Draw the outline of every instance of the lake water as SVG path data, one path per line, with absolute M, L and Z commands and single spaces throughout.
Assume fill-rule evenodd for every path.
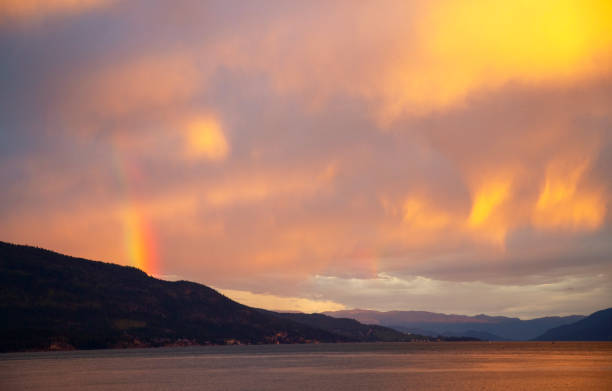
M 278 390 L 570 390 L 612 390 L 612 343 L 490 343 L 393 343 L 198 347 L 0 354 L 0 390 Z

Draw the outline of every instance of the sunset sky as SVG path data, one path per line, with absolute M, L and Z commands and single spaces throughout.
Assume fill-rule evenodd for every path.
M 279 310 L 321 311 L 342 309 L 417 310 L 464 314 L 501 314 L 527 318 L 546 315 L 587 314 L 611 305 L 612 289 L 612 2 L 608 0 L 495 1 L 491 0 L 306 1 L 2 0 L 0 10 L 0 240 L 43 247 L 74 256 L 135 266 L 158 278 L 191 280 L 208 285 L 245 304 Z

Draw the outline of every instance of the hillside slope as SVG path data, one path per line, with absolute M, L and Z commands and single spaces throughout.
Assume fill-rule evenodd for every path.
M 560 326 L 549 330 L 542 335 L 536 338 L 536 340 L 543 341 L 612 341 L 612 308 L 608 308 L 594 313 L 586 318 L 572 324 Z
M 270 343 L 329 342 L 352 341 L 353 339 L 318 329 L 239 304 L 203 285 L 185 281 L 171 282 L 156 279 L 135 268 L 75 258 L 37 248 L 0 242 L 0 351 L 59 349 L 77 348 L 82 349 L 139 346 L 160 346 L 178 344 Z

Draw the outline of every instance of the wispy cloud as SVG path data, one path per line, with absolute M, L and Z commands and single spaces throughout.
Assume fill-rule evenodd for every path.
M 316 300 L 304 298 L 292 297 L 285 297 L 268 294 L 255 293 L 247 291 L 225 289 L 219 292 L 245 305 L 277 311 L 292 312 L 317 313 L 327 311 L 335 311 L 345 309 L 344 305 L 328 300 Z

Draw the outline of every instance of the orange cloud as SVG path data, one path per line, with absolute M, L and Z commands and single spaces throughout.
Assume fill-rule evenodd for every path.
M 497 179 L 495 178 L 485 182 L 477 188 L 473 196 L 471 211 L 466 223 L 468 228 L 475 231 L 477 235 L 491 240 L 502 245 L 507 232 L 513 222 L 509 220 L 510 217 L 504 215 L 503 204 L 511 197 L 511 182 L 506 179 Z
M 551 163 L 547 170 L 545 182 L 534 209 L 533 224 L 537 227 L 543 229 L 559 229 L 592 230 L 600 227 L 604 220 L 606 212 L 605 201 L 603 195 L 600 191 L 582 186 L 581 180 L 589 164 L 588 160 L 575 164 L 561 164 L 557 162 Z
M 328 3 L 323 6 L 315 5 L 307 11 L 300 7 L 287 17 L 272 20 L 256 32 L 248 31 L 243 38 L 233 33 L 205 49 L 207 59 L 212 58 L 216 65 L 240 72 L 265 73 L 278 94 L 300 96 L 310 109 L 325 107 L 325 103 L 340 93 L 365 99 L 380 125 L 387 125 L 403 114 L 422 115 L 462 103 L 471 94 L 498 89 L 510 82 L 529 84 L 572 82 L 607 72 L 612 56 L 612 7 L 607 0 L 546 0 L 537 2 L 492 0 L 478 1 L 443 0 L 411 3 L 389 1 L 376 3 L 361 2 L 347 7 L 345 3 Z
M 289 173 L 251 173 L 247 175 L 237 175 L 226 181 L 211 186 L 204 192 L 203 201 L 214 207 L 224 207 L 239 204 L 258 202 L 272 198 L 285 197 L 298 194 L 308 196 L 331 184 L 336 174 L 336 166 L 333 162 L 316 168 Z
M 278 94 L 298 96 L 309 110 L 325 107 L 326 102 L 341 94 L 363 98 L 380 126 L 386 126 L 404 114 L 423 115 L 460 104 L 471 94 L 498 89 L 510 82 L 529 84 L 572 82 L 607 72 L 612 56 L 612 14 L 610 2 L 603 0 L 548 0 L 536 2 L 491 0 L 479 1 L 446 0 L 433 2 L 417 2 L 410 6 L 396 2 L 376 4 L 364 2 L 347 8 L 341 4 L 315 5 L 313 11 L 326 14 L 333 22 L 325 24 L 319 17 L 298 17 L 295 13 L 272 21 L 256 31 L 246 30 L 239 34 L 219 35 L 216 40 L 186 48 L 188 53 L 156 55 L 144 54 L 139 58 L 97 69 L 74 83 L 76 107 L 88 102 L 87 112 L 121 115 L 138 110 L 150 110 L 185 101 L 203 90 L 217 69 L 226 69 L 243 74 L 258 75 L 265 74 Z M 357 40 L 361 45 L 350 45 Z M 334 22 L 341 17 L 343 23 Z
M 112 0 L 3 0 L 0 4 L 0 23 L 13 20 L 24 21 L 35 21 L 51 15 L 66 13 L 74 13 L 105 6 L 114 1 Z
M 59 104 L 62 117 L 73 128 L 77 123 L 79 128 L 96 129 L 105 121 L 113 120 L 115 128 L 122 124 L 116 120 L 124 120 L 129 123 L 130 119 L 146 113 L 147 117 L 155 118 L 162 113 L 169 111 L 171 119 L 184 114 L 175 112 L 177 105 L 186 103 L 201 87 L 205 76 L 199 71 L 190 55 L 173 53 L 160 56 L 137 56 L 117 63 L 95 64 L 71 76 L 57 91 L 57 96 L 51 97 Z
M 495 170 L 477 185 L 473 186 L 471 203 L 468 216 L 450 208 L 448 204 L 433 205 L 429 198 L 411 196 L 405 199 L 401 205 L 402 224 L 390 229 L 387 227 L 386 235 L 395 238 L 404 237 L 404 242 L 414 248 L 425 248 L 442 236 L 448 241 L 452 238 L 468 238 L 475 241 L 500 245 L 502 250 L 508 233 L 517 228 L 531 226 L 544 230 L 558 230 L 591 231 L 601 227 L 606 218 L 606 202 L 605 193 L 600 189 L 587 185 L 584 181 L 585 174 L 589 166 L 589 160 L 577 163 L 573 160 L 559 162 L 555 160 L 548 165 L 542 187 L 534 189 L 530 179 L 515 175 L 509 175 L 507 169 Z M 382 204 L 389 215 L 398 215 L 398 209 L 386 199 Z M 520 183 L 523 187 L 520 195 L 516 193 L 516 188 Z
M 87 205 L 71 205 L 71 207 L 58 208 L 27 216 L 22 213 L 4 218 L 0 231 L 4 240 L 43 247 L 74 256 L 129 265 L 129 257 L 126 257 L 122 232 L 123 217 L 118 210 L 102 208 L 91 208 Z M 47 224 L 40 223 L 45 220 Z
M 126 204 L 110 171 L 106 136 L 71 140 L 80 129 L 109 130 L 123 152 L 141 163 L 133 201 L 158 234 L 160 261 L 173 273 L 194 276 L 196 280 L 227 286 L 232 278 L 269 283 L 271 274 L 295 281 L 316 274 L 375 276 L 391 263 L 403 271 L 430 261 L 430 270 L 465 269 L 467 275 L 477 262 L 517 257 L 517 247 L 505 249 L 506 238 L 532 243 L 579 231 L 591 239 L 606 232 L 609 179 L 599 172 L 609 163 L 610 63 L 611 40 L 610 1 L 571 1 L 446 1 L 306 2 L 279 8 L 278 12 L 213 17 L 205 24 L 194 10 L 201 2 L 187 3 L 170 18 L 163 9 L 117 8 L 118 20 L 100 19 L 126 34 L 108 35 L 100 46 L 94 38 L 59 34 L 58 53 L 74 53 L 74 57 L 52 56 L 45 64 L 45 51 L 35 46 L 24 63 L 17 55 L 9 65 L 15 104 L 7 109 L 1 125 L 24 134 L 2 136 L 17 147 L 3 162 L 22 152 L 25 156 L 11 164 L 4 212 L 13 215 L 0 228 L 6 239 L 31 242 L 70 253 L 126 263 L 147 257 L 145 247 L 121 248 L 121 224 L 137 244 L 139 221 L 125 212 Z M 558 254 L 547 253 L 532 263 L 544 265 Z M 54 38 L 60 22 L 44 26 Z M 70 24 L 71 29 L 88 31 L 85 23 Z M 24 2 L 51 8 L 52 2 Z M 48 44 L 33 33 L 35 44 Z M 36 161 L 36 171 L 22 168 Z M 587 161 L 568 159 L 579 153 Z M 15 45 L 31 41 L 21 36 Z M 0 92 L 9 104 L 12 95 Z M 379 132 L 389 124 L 394 131 Z
M 304 18 L 298 21 L 273 21 L 260 41 L 247 40 L 242 55 L 234 54 L 230 65 L 242 69 L 254 69 L 268 73 L 279 93 L 298 94 L 315 107 L 324 106 L 324 102 L 340 92 L 367 99 L 380 125 L 386 126 L 403 114 L 422 115 L 462 103 L 471 94 L 498 89 L 510 82 L 529 84 L 572 82 L 607 72 L 612 58 L 612 7 L 607 0 L 573 0 L 515 1 L 491 0 L 480 1 L 444 0 L 414 3 L 411 7 L 401 2 L 360 3 L 347 9 L 333 4 L 320 11 L 332 18 L 342 15 L 344 31 L 338 31 L 336 22 L 324 24 L 320 19 Z M 257 60 L 245 54 L 256 47 L 257 53 L 266 53 Z M 299 50 L 284 40 L 299 38 Z M 361 45 L 350 45 L 357 40 Z
M 497 208 L 509 197 L 510 183 L 506 181 L 494 181 L 496 180 L 486 183 L 477 190 L 474 197 L 471 211 L 468 219 L 468 223 L 470 226 L 477 227 L 481 226 L 491 219 Z
M 437 230 L 446 227 L 450 222 L 451 217 L 443 211 L 438 210 L 423 200 L 415 197 L 409 197 L 404 201 L 402 209 L 403 215 L 403 220 L 405 224 L 416 230 Z
M 218 289 L 223 295 L 248 306 L 265 309 L 279 311 L 296 311 L 306 313 L 318 313 L 326 311 L 335 311 L 345 309 L 344 305 L 328 300 L 314 300 L 305 298 L 280 296 L 269 294 L 260 294 L 242 290 Z
M 573 80 L 607 71 L 612 55 L 612 4 L 606 0 L 575 0 L 515 1 L 489 0 L 481 1 L 449 0 L 429 3 L 417 23 L 417 39 L 413 47 L 398 49 L 400 60 L 386 72 L 382 91 L 385 103 L 381 112 L 383 121 L 389 121 L 403 112 L 422 113 L 461 102 L 468 94 L 484 89 L 491 90 L 511 81 L 526 83 Z
M 203 158 L 213 161 L 217 161 L 224 160 L 227 156 L 229 152 L 229 146 L 219 121 L 213 115 L 192 120 L 187 126 L 187 152 L 190 157 Z

